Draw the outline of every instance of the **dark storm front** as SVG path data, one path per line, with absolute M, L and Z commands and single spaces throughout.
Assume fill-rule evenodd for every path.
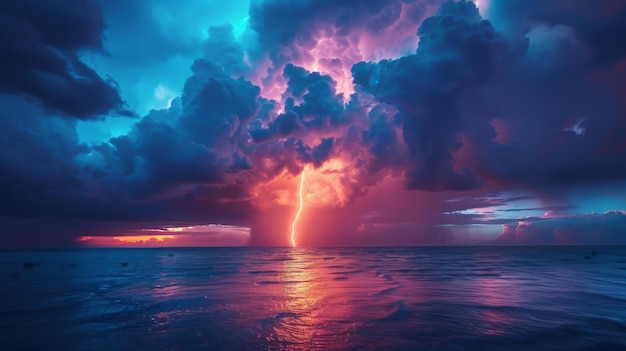
M 573 248 L 464 248 L 326 248 L 314 249 L 262 248 L 196 249 L 107 249 L 72 251 L 3 251 L 1 257 L 0 343 L 4 350 L 326 350 L 332 349 L 375 350 L 626 350 L 626 255 L 621 247 Z

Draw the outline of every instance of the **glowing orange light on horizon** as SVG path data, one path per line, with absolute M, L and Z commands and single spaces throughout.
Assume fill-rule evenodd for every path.
M 303 188 L 305 180 L 305 171 L 303 170 L 301 174 L 301 177 L 299 191 L 299 206 L 298 211 L 297 211 L 291 226 L 291 239 L 292 247 L 296 247 L 295 236 L 295 228 L 300 216 L 303 209 Z
M 152 240 L 155 240 L 159 242 L 163 242 L 168 239 L 173 239 L 176 237 L 173 235 L 133 235 L 129 236 L 117 236 L 112 239 L 117 240 L 123 243 L 143 243 L 148 242 Z

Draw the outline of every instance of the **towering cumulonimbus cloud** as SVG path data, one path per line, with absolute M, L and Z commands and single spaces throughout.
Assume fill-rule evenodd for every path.
M 513 16 L 514 3 L 494 2 L 490 10 L 503 26 L 502 36 L 510 40 L 521 32 L 529 42 L 523 56 L 497 70 L 483 90 L 491 98 L 480 101 L 491 110 L 494 129 L 500 129 L 497 134 L 508 135 L 497 142 L 488 143 L 480 134 L 474 135 L 472 143 L 473 153 L 482 155 L 481 161 L 474 157 L 474 167 L 484 178 L 506 183 L 522 184 L 536 189 L 559 186 L 571 186 L 623 179 L 626 175 L 624 145 L 621 141 L 626 133 L 626 107 L 622 101 L 625 90 L 623 60 L 616 60 L 613 51 L 608 49 L 606 40 L 616 44 L 623 37 L 609 31 L 620 24 L 619 18 L 626 8 L 603 1 L 597 3 L 598 9 L 585 12 L 586 5 L 567 2 L 555 2 L 544 6 L 516 3 L 519 8 Z M 592 33 L 607 33 L 602 39 L 588 34 Z M 611 14 L 603 11 L 610 7 L 618 12 Z M 468 105 L 467 110 L 486 110 Z
M 502 53 L 502 46 L 493 27 L 488 21 L 482 20 L 475 5 L 470 2 L 445 2 L 436 15 L 425 20 L 419 28 L 420 43 L 416 53 L 396 60 L 385 60 L 378 63 L 358 63 L 353 69 L 355 83 L 378 99 L 398 107 L 403 121 L 403 137 L 410 150 L 412 163 L 407 173 L 410 187 L 429 190 L 461 190 L 480 186 L 475 176 L 469 169 L 458 172 L 453 169 L 451 154 L 461 147 L 457 134 L 465 129 L 463 112 L 457 104 L 461 94 L 467 89 L 485 80 Z
M 608 1 L 595 1 L 593 6 L 583 1 L 490 1 L 487 11 L 480 11 L 471 0 L 255 0 L 249 5 L 249 25 L 239 37 L 233 25 L 211 26 L 180 94 L 167 108 L 151 111 L 137 121 L 129 132 L 91 145 L 81 144 L 76 131 L 76 120 L 123 112 L 124 105 L 114 81 L 102 78 L 79 58 L 80 50 L 107 51 L 102 41 L 103 19 L 98 6 L 89 1 L 55 7 L 58 17 L 48 19 L 44 2 L 3 2 L 0 26 L 24 35 L 17 37 L 2 37 L 1 101 L 10 108 L 0 111 L 0 126 L 9 131 L 0 136 L 1 216 L 51 216 L 94 221 L 218 222 L 252 227 L 252 243 L 262 245 L 286 243 L 277 233 L 289 222 L 294 196 L 291 181 L 306 168 L 310 178 L 309 216 L 328 219 L 320 224 L 328 233 L 315 238 L 311 235 L 308 244 L 349 243 L 369 229 L 398 228 L 401 237 L 410 235 L 411 228 L 431 228 L 447 220 L 470 225 L 482 219 L 480 214 L 461 213 L 463 206 L 488 206 L 481 201 L 444 201 L 442 194 L 492 193 L 523 188 L 539 198 L 568 193 L 572 188 L 626 180 L 626 5 Z M 532 240 L 549 242 L 582 236 L 573 224 L 580 219 L 590 228 L 608 218 L 607 232 L 621 225 L 624 214 L 610 212 L 598 216 L 572 216 L 565 219 L 530 219 L 522 224 L 505 223 L 501 242 L 522 243 L 524 234 L 533 229 Z M 349 207 L 378 185 L 402 178 L 411 195 L 404 194 L 403 201 L 412 204 L 396 208 L 404 217 L 380 214 L 376 204 L 372 208 Z M 428 212 L 428 206 L 406 200 L 410 196 L 441 202 L 430 218 L 411 212 L 413 207 Z M 419 226 L 374 221 L 423 221 Z M 149 1 L 132 5 L 143 9 Z M 561 231 L 548 230 L 559 223 Z
M 373 63 L 359 63 L 352 68 L 356 84 L 380 100 L 395 105 L 402 114 L 404 140 L 411 150 L 411 164 L 406 172 L 410 187 L 429 190 L 465 189 L 479 186 L 487 182 L 541 185 L 607 179 L 620 179 L 624 177 L 623 146 L 618 141 L 624 132 L 624 105 L 620 101 L 624 86 L 619 77 L 623 76 L 622 65 L 606 66 L 609 53 L 600 41 L 594 46 L 577 38 L 577 28 L 560 25 L 549 27 L 545 24 L 534 22 L 543 16 L 524 18 L 513 16 L 499 20 L 510 25 L 499 32 L 489 21 L 482 20 L 473 2 L 445 2 L 436 15 L 425 20 L 419 29 L 420 43 L 415 55 Z M 525 3 L 526 12 L 542 14 L 545 9 Z M 494 1 L 491 11 L 501 11 Z

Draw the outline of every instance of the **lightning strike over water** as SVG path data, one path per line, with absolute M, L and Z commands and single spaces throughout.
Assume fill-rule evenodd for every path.
M 291 230 L 291 239 L 292 247 L 296 247 L 295 236 L 295 228 L 300 216 L 303 209 L 303 188 L 305 180 L 305 171 L 303 170 L 301 174 L 301 177 L 299 189 L 299 207 L 297 212 L 292 223 Z

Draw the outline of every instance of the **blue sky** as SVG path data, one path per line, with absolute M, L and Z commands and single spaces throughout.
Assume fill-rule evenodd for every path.
M 135 1 L 129 10 L 127 1 L 105 1 L 100 3 L 106 24 L 103 32 L 106 54 L 86 52 L 81 58 L 97 71 L 100 75 L 113 77 L 119 86 L 121 95 L 131 109 L 139 116 L 144 116 L 152 109 L 160 109 L 167 108 L 172 99 L 179 95 L 190 72 L 189 68 L 195 59 L 203 55 L 203 43 L 208 39 L 208 27 L 226 24 L 232 25 L 236 36 L 241 36 L 247 26 L 249 0 L 230 0 L 227 6 L 215 0 L 195 1 L 184 0 L 179 2 L 163 1 Z M 87 143 L 100 142 L 112 137 L 127 133 L 136 120 L 107 116 L 104 121 L 87 121 L 79 123 L 77 127 L 81 140 Z

